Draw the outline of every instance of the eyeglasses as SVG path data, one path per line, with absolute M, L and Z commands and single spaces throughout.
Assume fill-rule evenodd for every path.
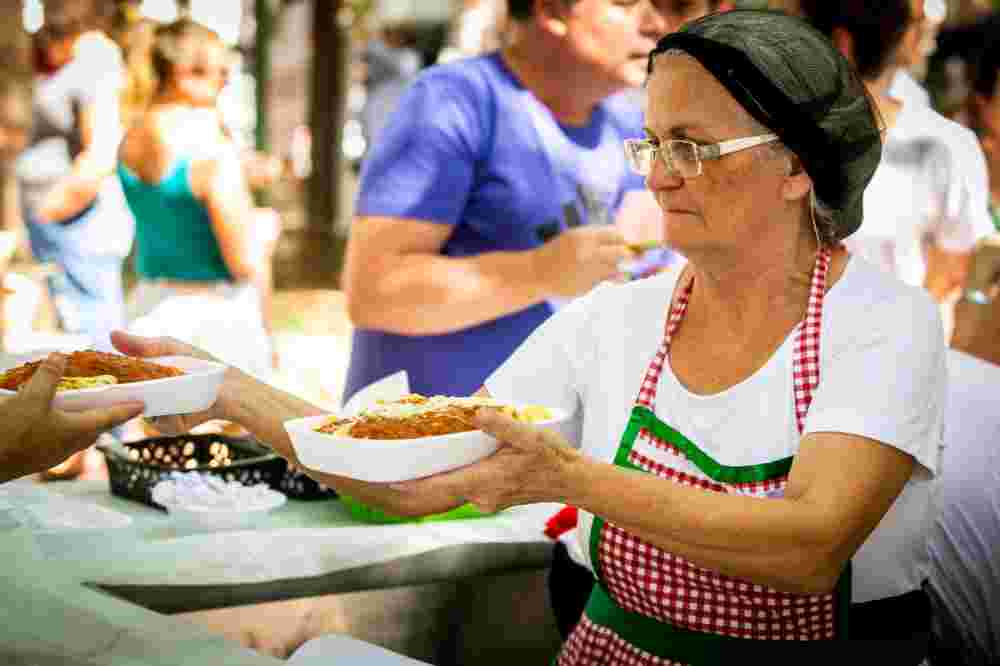
M 655 159 L 659 157 L 670 175 L 678 175 L 686 179 L 698 177 L 703 173 L 703 161 L 719 159 L 726 155 L 758 146 L 778 141 L 779 137 L 775 134 L 764 134 L 755 136 L 734 139 L 712 144 L 699 144 L 693 141 L 677 139 L 662 142 L 652 139 L 625 139 L 624 144 L 626 159 L 631 169 L 640 175 L 647 176 L 651 173 Z

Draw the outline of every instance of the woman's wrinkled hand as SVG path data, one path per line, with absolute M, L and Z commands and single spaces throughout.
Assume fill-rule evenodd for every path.
M 220 362 L 215 357 L 193 346 L 170 337 L 160 337 L 152 338 L 133 335 L 122 331 L 116 331 L 111 334 L 112 345 L 121 353 L 138 358 L 152 358 L 164 356 L 186 356 L 208 361 Z M 210 408 L 200 413 L 171 416 L 160 416 L 149 419 L 157 431 L 165 435 L 174 435 L 185 434 L 195 427 L 210 420 L 226 418 L 218 412 L 218 401 Z M 220 392 L 226 388 L 225 383 Z
M 419 497 L 425 494 L 458 496 L 483 511 L 492 513 L 514 506 L 542 502 L 566 502 L 569 495 L 574 471 L 583 458 L 559 433 L 517 421 L 495 410 L 479 409 L 474 419 L 474 425 L 501 441 L 499 449 L 486 459 L 455 471 L 423 479 L 390 485 L 392 489 L 406 496 Z
M 65 370 L 67 358 L 60 354 L 52 354 L 41 363 L 29 381 L 12 397 L 3 399 L 0 405 L 0 482 L 49 469 L 93 444 L 101 434 L 138 416 L 144 409 L 143 403 L 131 402 L 107 408 L 78 412 L 66 412 L 52 407 L 58 383 Z

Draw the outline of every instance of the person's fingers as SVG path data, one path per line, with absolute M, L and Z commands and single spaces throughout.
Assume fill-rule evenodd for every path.
M 41 413 L 48 410 L 56 394 L 58 383 L 65 371 L 67 360 L 63 354 L 53 353 L 42 361 L 29 381 L 25 383 L 18 395 Z
M 211 358 L 206 353 L 192 346 L 169 337 L 142 337 L 123 331 L 115 331 L 111 333 L 111 342 L 119 352 L 127 355 L 141 358 L 165 356 L 189 356 L 205 359 Z
M 169 345 L 166 338 L 154 338 L 135 335 L 124 331 L 116 330 L 111 333 L 111 341 L 116 350 L 124 354 L 137 357 L 150 357 L 170 355 Z
M 516 420 L 494 409 L 478 409 L 473 419 L 473 423 L 486 433 L 491 435 L 500 441 L 521 450 L 535 449 L 545 444 L 544 431 L 538 429 L 527 423 Z
M 73 413 L 64 413 L 63 418 L 68 427 L 81 433 L 90 433 L 99 434 L 124 423 L 142 414 L 145 407 L 142 402 L 130 402 L 106 408 Z

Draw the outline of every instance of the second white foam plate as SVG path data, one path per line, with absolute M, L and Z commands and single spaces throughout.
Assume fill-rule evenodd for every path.
M 149 362 L 175 367 L 186 372 L 181 376 L 78 390 L 59 391 L 53 403 L 55 408 L 67 411 L 82 411 L 111 406 L 136 400 L 145 403 L 144 416 L 149 417 L 196 413 L 210 408 L 217 399 L 226 369 L 226 365 L 183 356 L 169 356 L 144 359 Z M 39 360 L 47 356 L 46 351 L 6 357 L 0 362 L 0 373 L 24 363 Z M 0 389 L 0 396 L 15 395 L 13 391 Z

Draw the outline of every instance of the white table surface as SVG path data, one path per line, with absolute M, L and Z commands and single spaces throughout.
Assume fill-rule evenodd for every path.
M 289 502 L 265 518 L 252 530 L 206 533 L 178 533 L 164 513 L 111 495 L 106 481 L 39 484 L 17 482 L 0 486 L 0 560 L 10 564 L 0 569 L 0 585 L 6 599 L 0 606 L 0 662 L 44 665 L 49 663 L 118 666 L 173 664 L 272 664 L 281 662 L 255 654 L 186 622 L 149 611 L 85 586 L 84 582 L 117 585 L 238 585 L 318 575 L 424 553 L 454 545 L 544 542 L 543 523 L 558 508 L 548 504 L 523 507 L 493 517 L 462 521 L 379 526 L 357 523 L 337 501 Z M 83 528 L 45 528 L 41 522 L 55 516 L 67 523 L 90 520 Z M 335 655 L 323 650 L 322 658 L 302 654 L 296 664 L 328 663 Z M 400 656 L 400 664 L 413 663 Z
M 217 585 L 254 583 L 322 575 L 355 567 L 385 562 L 459 544 L 545 543 L 544 523 L 559 507 L 543 504 L 516 508 L 489 518 L 395 525 L 373 525 L 356 522 L 338 500 L 291 501 L 262 518 L 253 530 L 212 532 L 180 532 L 173 527 L 168 515 L 139 503 L 112 496 L 105 481 L 0 485 L 0 536 L 9 531 L 29 532 L 46 561 L 82 581 L 111 585 Z M 43 529 L 35 516 L 77 511 L 87 520 L 96 507 L 108 511 L 109 517 L 128 516 L 130 526 L 89 529 Z

